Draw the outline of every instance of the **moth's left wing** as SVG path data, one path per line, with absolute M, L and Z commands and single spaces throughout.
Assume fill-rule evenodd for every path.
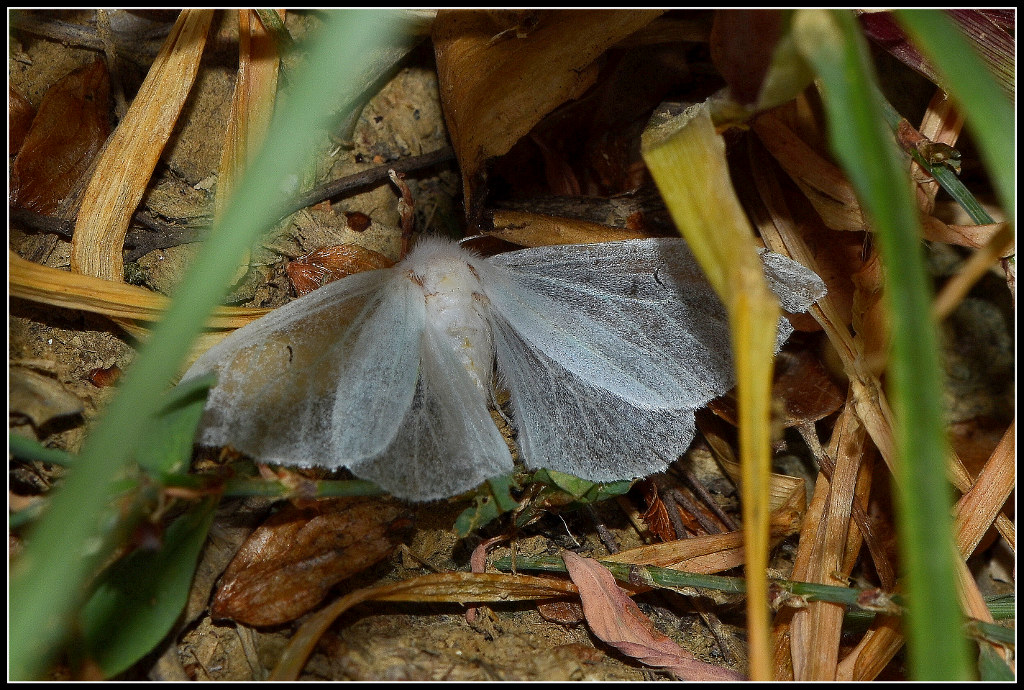
M 513 423 L 518 431 L 517 441 L 527 467 L 552 469 L 597 482 L 628 480 L 662 471 L 689 447 L 695 432 L 693 409 L 663 409 L 629 401 L 583 379 L 539 350 L 499 313 L 492 316 L 498 366 L 505 386 L 509 389 Z

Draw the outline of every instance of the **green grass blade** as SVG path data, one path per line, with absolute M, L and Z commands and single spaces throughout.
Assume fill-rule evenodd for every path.
M 326 127 L 343 117 L 352 96 L 350 85 L 372 58 L 373 47 L 381 42 L 391 17 L 385 13 L 366 11 L 330 12 L 328 24 L 295 76 L 292 90 L 272 123 L 265 147 L 253 162 L 213 235 L 183 280 L 185 288 L 157 326 L 126 375 L 114 400 L 83 446 L 80 461 L 53 498 L 48 511 L 28 537 L 25 550 L 11 568 L 9 626 L 9 677 L 17 680 L 35 678 L 44 673 L 67 634 L 76 609 L 81 605 L 85 585 L 106 554 L 95 550 L 100 518 L 111 493 L 109 486 L 149 433 L 148 425 L 159 409 L 163 392 L 175 375 L 208 313 L 218 304 L 246 249 L 285 212 L 296 185 Z
M 894 415 L 899 456 L 896 470 L 898 525 L 905 586 L 908 593 L 907 635 L 911 675 L 915 680 L 967 680 L 972 676 L 956 589 L 956 553 L 952 538 L 951 491 L 944 474 L 948 451 L 942 408 L 942 382 L 935 329 L 931 316 L 931 297 L 919 240 L 919 225 L 907 170 L 903 169 L 892 137 L 888 130 L 864 39 L 850 11 L 801 11 L 794 24 L 799 44 L 819 75 L 832 149 L 850 179 L 866 214 L 870 217 L 887 271 L 885 299 L 891 319 L 891 351 L 888 381 Z
M 1001 203 L 1009 218 L 1015 218 L 1015 170 L 1016 166 L 1015 145 L 1015 118 L 1014 105 L 999 86 L 982 59 L 974 52 L 966 39 L 945 12 L 938 10 L 901 10 L 895 14 L 916 47 L 930 59 L 942 78 L 942 86 L 954 99 L 966 119 L 966 125 L 976 140 L 986 168 L 992 179 Z
M 157 550 L 137 549 L 112 565 L 100 576 L 95 589 L 81 611 L 81 629 L 85 651 L 89 659 L 98 664 L 107 679 L 123 672 L 152 650 L 171 629 L 186 604 L 197 561 L 211 523 L 217 503 L 216 499 L 207 499 L 181 516 L 166 530 L 161 547 Z

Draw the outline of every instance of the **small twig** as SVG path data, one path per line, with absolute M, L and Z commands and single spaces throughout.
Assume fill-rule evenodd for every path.
M 673 500 L 691 513 L 703 529 L 709 534 L 716 534 L 722 532 L 721 528 L 716 524 L 687 496 L 678 489 L 674 488 L 669 491 Z
M 671 489 L 660 493 L 660 499 L 666 504 L 668 508 L 667 512 L 677 539 L 684 539 L 691 536 L 682 521 L 679 508 Z
M 414 226 L 414 204 L 410 188 L 404 179 L 404 174 L 399 173 L 392 169 L 388 169 L 388 175 L 393 184 L 397 187 L 401 195 L 398 205 L 398 210 L 400 214 L 402 230 L 400 258 L 404 258 L 407 254 L 410 247 Z
M 601 541 L 610 554 L 614 554 L 620 551 L 617 541 L 597 514 L 592 504 L 586 504 L 585 509 L 595 526 L 595 528 Z
M 401 173 L 406 173 L 431 167 L 454 159 L 454 151 L 449 145 L 429 153 L 403 158 L 325 183 L 297 199 L 286 215 L 307 207 L 315 205 L 325 200 L 350 193 L 365 188 L 374 187 L 388 180 L 390 170 Z
M 401 159 L 363 171 L 342 177 L 319 186 L 303 196 L 290 206 L 285 216 L 322 201 L 379 185 L 387 181 L 389 170 L 411 172 L 427 168 L 454 159 L 454 151 L 448 146 L 430 153 Z M 125 258 L 129 261 L 134 261 L 151 251 L 202 240 L 209 226 L 179 226 L 161 221 L 144 209 L 135 213 L 132 220 L 150 229 L 130 228 L 127 234 L 124 245 L 131 249 Z M 65 220 L 40 214 L 24 209 L 10 207 L 9 212 L 10 219 L 33 230 L 56 234 L 68 239 L 72 238 L 75 220 Z
M 728 530 L 735 531 L 739 529 L 735 522 L 722 508 L 714 499 L 705 487 L 691 470 L 683 467 L 682 472 L 684 478 L 691 489 L 708 507 L 722 522 Z

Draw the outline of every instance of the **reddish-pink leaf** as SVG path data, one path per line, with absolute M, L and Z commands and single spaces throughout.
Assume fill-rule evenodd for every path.
M 744 680 L 744 676 L 732 670 L 702 662 L 657 629 L 623 590 L 619 588 L 610 572 L 595 560 L 582 557 L 565 550 L 563 558 L 570 577 L 578 589 L 587 623 L 592 632 L 605 643 L 649 666 L 666 668 L 683 680 L 726 681 Z
M 1006 17 L 1000 10 L 946 10 L 958 27 L 989 67 L 999 83 L 1012 100 L 1015 95 L 1015 39 L 1006 26 Z M 941 78 L 932 65 L 909 40 L 891 12 L 862 12 L 859 17 L 866 34 L 870 39 L 908 66 L 941 87 Z

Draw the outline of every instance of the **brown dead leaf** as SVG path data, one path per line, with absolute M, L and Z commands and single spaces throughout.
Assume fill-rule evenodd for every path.
M 817 421 L 837 411 L 844 402 L 843 393 L 830 377 L 825 367 L 817 356 L 805 349 L 781 351 L 776 357 L 772 392 L 777 422 L 786 428 Z M 719 416 L 736 426 L 735 399 L 731 394 L 712 401 L 708 407 Z
M 11 171 L 11 197 L 15 206 L 46 215 L 57 215 L 60 208 L 76 191 L 110 133 L 110 91 L 109 76 L 102 60 L 97 60 L 90 65 L 71 72 L 48 90 L 25 138 Z
M 566 10 L 539 13 L 535 27 L 520 38 L 516 33 L 504 39 L 491 14 L 485 11 L 439 11 L 432 28 L 441 99 L 451 140 L 462 170 L 467 214 L 472 220 L 478 218 L 483 165 L 488 158 L 505 154 L 545 116 L 561 104 L 578 97 L 595 82 L 598 72 L 595 60 L 610 47 L 663 13 L 659 10 L 642 11 L 634 10 Z
M 354 244 L 342 244 L 318 249 L 297 258 L 286 265 L 286 271 L 298 295 L 301 296 L 338 279 L 364 271 L 390 267 L 394 264 L 390 259 L 372 250 Z
M 731 97 L 742 105 L 754 104 L 760 94 L 762 83 L 771 63 L 775 47 L 783 32 L 784 17 L 782 12 L 775 10 L 754 9 L 716 10 L 709 46 L 712 61 L 728 83 Z
M 35 109 L 28 100 L 13 87 L 9 85 L 8 121 L 9 135 L 9 153 L 13 155 L 17 154 L 21 147 L 28 132 L 36 113 Z
M 255 626 L 270 626 L 293 620 L 316 606 L 335 584 L 381 560 L 395 547 L 397 534 L 410 523 L 401 503 L 377 498 L 358 497 L 321 500 L 302 508 L 289 505 L 273 516 L 251 534 L 226 570 L 211 608 L 214 618 L 228 618 Z
M 655 482 L 648 480 L 641 483 L 645 502 L 649 505 L 642 515 L 644 523 L 662 542 L 669 542 L 678 538 L 671 523 L 668 511 L 658 492 Z
M 578 589 L 587 623 L 594 635 L 621 652 L 649 666 L 667 668 L 683 680 L 726 681 L 744 680 L 744 676 L 734 671 L 702 662 L 665 635 L 658 631 L 632 600 L 616 583 L 611 573 L 594 559 L 585 558 L 566 550 L 562 555 L 570 577 Z

